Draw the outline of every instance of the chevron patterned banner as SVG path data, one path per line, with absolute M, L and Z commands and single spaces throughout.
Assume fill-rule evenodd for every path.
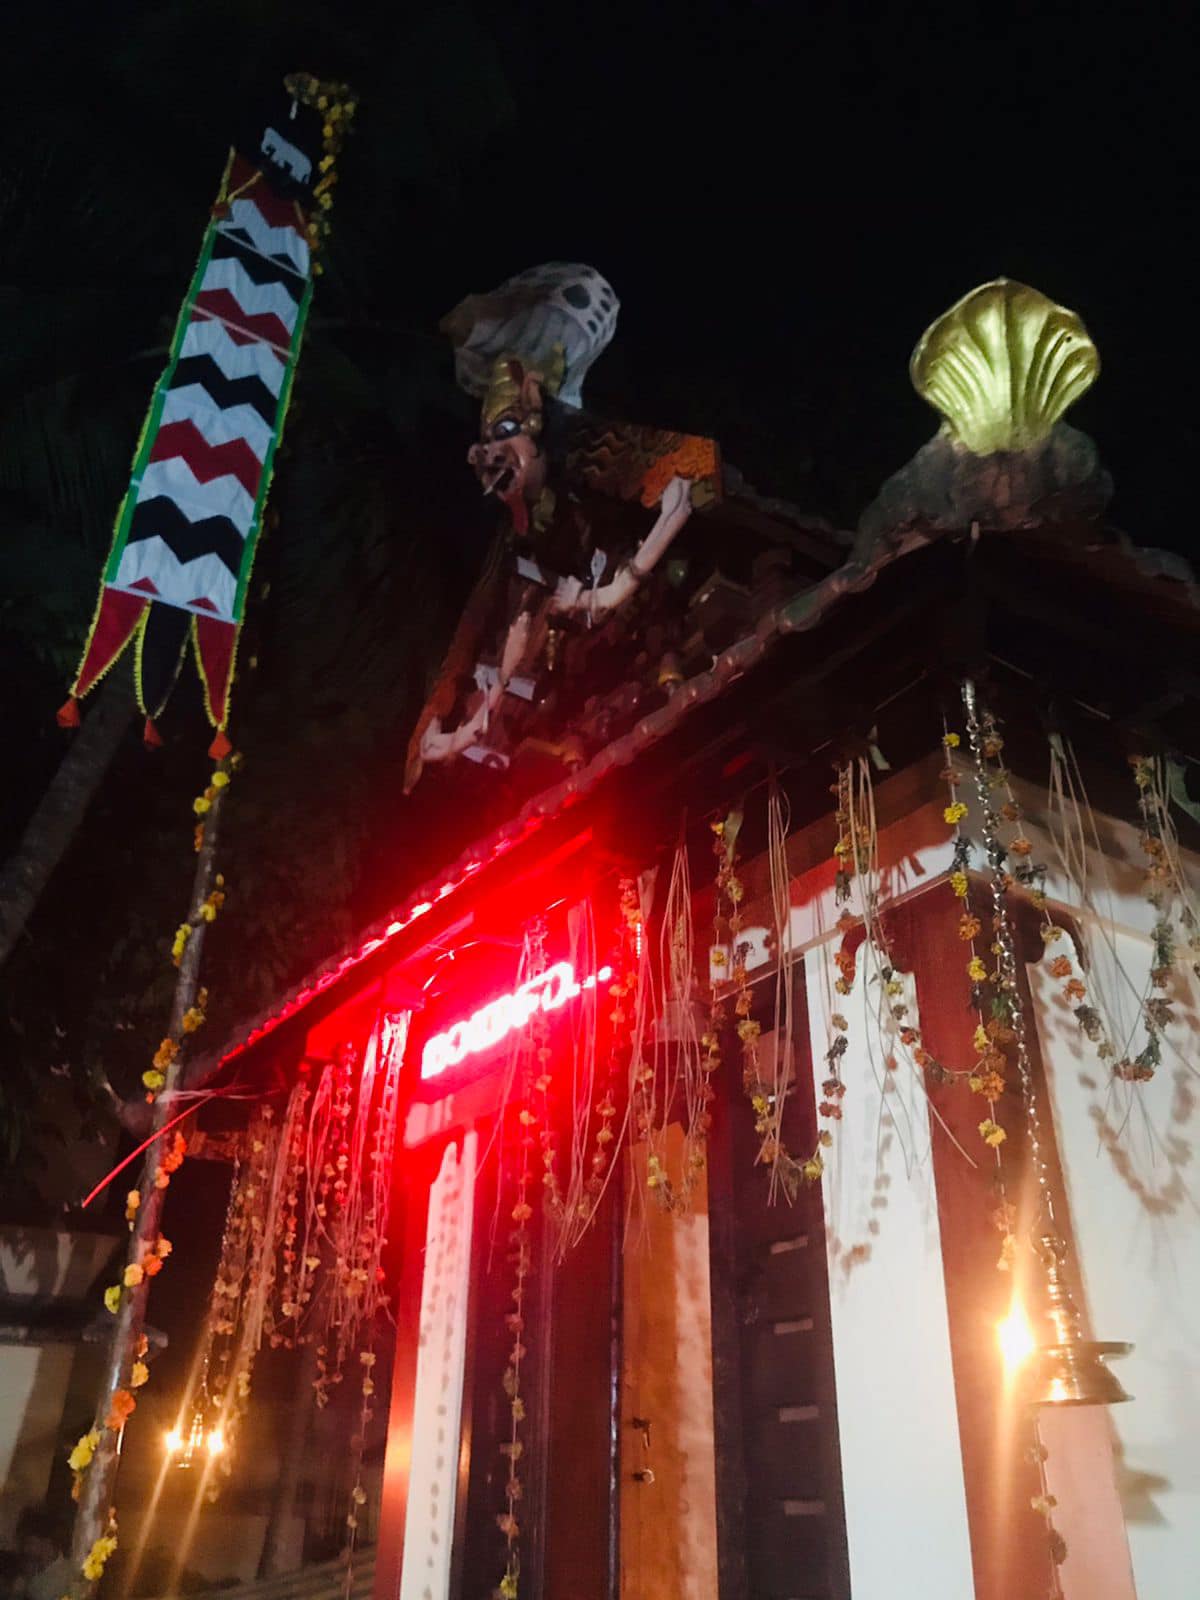
M 62 726 L 78 725 L 78 703 L 135 640 L 135 675 L 149 743 L 157 740 L 153 722 L 170 696 L 190 639 L 204 687 L 206 708 L 217 735 L 212 748 L 217 757 L 229 748 L 225 735 L 238 634 L 277 449 L 283 428 L 312 292 L 315 247 L 324 233 L 334 175 L 333 160 L 354 108 L 346 90 L 307 78 L 288 79 L 289 94 L 278 116 L 232 150 L 171 345 L 168 363 L 153 395 L 117 520 L 96 613 L 70 698 L 58 714 Z

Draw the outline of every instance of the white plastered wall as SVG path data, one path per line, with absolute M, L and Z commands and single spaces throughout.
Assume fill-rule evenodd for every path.
M 1177 1017 L 1159 1074 L 1148 1086 L 1110 1090 L 1108 1070 L 1082 1035 L 1043 965 L 1030 968 L 1035 1013 L 1092 1332 L 1096 1338 L 1132 1341 L 1136 1350 L 1116 1369 L 1134 1398 L 1133 1404 L 1046 1417 L 1050 1488 L 1059 1498 L 1058 1520 L 1071 1552 L 1061 1574 L 1066 1600 L 1194 1600 L 1200 1592 L 1200 1084 L 1200 985 L 1181 961 L 1173 985 Z M 852 1581 L 856 1592 L 905 1592 L 903 1552 L 921 1552 L 911 1582 L 925 1596 L 962 1600 L 973 1592 L 962 1562 L 966 1522 L 953 1391 L 945 1307 L 935 1211 L 930 1205 L 931 1163 L 917 1161 L 880 1135 L 881 1098 L 859 999 L 842 1068 L 848 1083 L 843 1122 L 823 1180 L 830 1233 L 830 1273 L 838 1396 Z M 1117 1042 L 1142 1045 L 1137 1010 L 1148 972 L 1154 912 L 1144 897 L 1144 860 L 1135 827 L 1099 815 L 1086 865 L 1088 893 L 1082 898 L 1061 862 L 1044 789 L 1017 785 L 1035 860 L 1047 863 L 1049 900 L 1080 922 L 1092 969 L 1088 984 L 1108 997 Z M 806 955 L 812 1050 L 818 1098 L 828 1040 L 830 955 L 837 912 L 825 873 L 816 870 L 792 881 L 792 948 Z M 930 888 L 950 870 L 951 837 L 911 849 L 911 817 L 880 831 L 885 900 L 906 898 Z M 910 1431 L 922 1433 L 950 1490 L 948 1522 L 920 1531 L 934 1497 L 897 1469 Z M 880 1365 L 870 1330 L 882 1320 L 894 1350 L 910 1335 L 918 1342 L 914 1383 L 875 1385 Z M 866 1271 L 842 1265 L 870 1222 L 878 1174 L 890 1179 Z M 1095 1113 L 1099 1105 L 1122 1132 L 1115 1155 L 1099 1145 Z M 751 970 L 769 961 L 767 929 L 749 929 Z M 906 1395 L 928 1380 L 927 1401 L 908 1413 Z M 920 1359 L 937 1351 L 942 1376 L 921 1370 Z M 946 1567 L 930 1572 L 925 1556 L 941 1545 Z M 912 1128 L 921 1129 L 920 1100 L 905 1111 Z M 1193 886 L 1200 886 L 1200 863 L 1185 857 Z M 882 1539 L 880 1516 L 905 1534 Z M 978 838 L 974 807 L 963 826 Z
M 889 1048 L 866 1004 L 869 988 L 861 979 L 848 999 L 833 995 L 832 940 L 811 948 L 804 960 L 816 1100 L 821 1100 L 834 999 L 850 1021 L 840 1073 L 847 1087 L 841 1120 L 822 1180 L 825 1214 L 839 1434 L 852 1593 L 863 1596 L 920 1594 L 924 1600 L 964 1600 L 973 1593 L 972 1563 L 926 1099 L 911 1070 L 883 1068 Z M 917 1021 L 911 981 L 903 998 Z
M 412 1428 L 412 1452 L 399 1600 L 446 1600 L 449 1595 L 459 1457 L 469 1292 L 477 1137 L 473 1130 L 446 1148 L 439 1173 L 430 1190 Z

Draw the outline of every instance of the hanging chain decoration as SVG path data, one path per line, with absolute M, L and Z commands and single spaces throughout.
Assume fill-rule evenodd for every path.
M 1000 817 L 992 800 L 996 781 L 987 764 L 998 755 L 1004 745 L 990 711 L 978 705 L 974 681 L 964 678 L 962 691 L 967 733 L 974 767 L 974 785 L 980 813 L 981 838 L 989 873 L 996 966 L 993 990 L 993 1014 L 1011 1034 L 1025 1116 L 1027 1149 L 1036 1190 L 1030 1229 L 1036 1252 L 1049 1269 L 1060 1261 L 1065 1251 L 1057 1221 L 1027 1039 L 1024 1013 L 1018 981 L 1016 943 L 1007 897 L 1018 879 L 1007 869 L 1007 851 L 999 836 Z M 1031 1459 L 1037 1459 L 1041 1488 L 1031 1505 L 1045 1520 L 1054 1594 L 1062 1595 L 1058 1571 L 1067 1555 L 1067 1544 L 1053 1524 L 1054 1498 L 1048 1494 L 1044 1466 L 1047 1457 L 1034 1414 Z M 1017 853 L 1019 863 L 1028 859 L 1028 850 Z
M 969 951 L 966 972 L 969 981 L 972 1007 L 978 1017 L 972 1042 L 978 1060 L 966 1073 L 942 1072 L 941 1081 L 965 1078 L 971 1091 L 986 1100 L 989 1115 L 979 1123 L 979 1134 L 994 1154 L 993 1189 L 994 1203 L 990 1218 L 1002 1240 L 996 1269 L 1011 1272 L 1016 1256 L 1016 1209 L 1009 1198 L 1002 1148 L 1006 1138 L 1006 1129 L 997 1120 L 998 1105 L 1007 1088 L 1009 1063 L 1004 1047 L 1016 1041 L 1011 1025 L 989 1002 L 988 995 L 998 981 L 998 973 L 989 969 L 980 952 L 983 924 L 974 907 L 968 870 L 971 862 L 971 839 L 962 826 L 969 809 L 958 793 L 963 778 L 954 763 L 953 752 L 961 745 L 960 735 L 944 727 L 942 743 L 947 759 L 942 775 L 948 786 L 949 800 L 942 819 L 955 830 L 949 882 L 960 909 L 957 932 Z M 983 750 L 998 754 L 999 744 L 984 742 Z M 993 943 L 981 947 L 995 955 Z
M 967 678 L 962 685 L 969 743 L 974 765 L 974 785 L 980 812 L 981 839 L 988 869 L 992 910 L 993 954 L 996 960 L 992 988 L 992 1014 L 1003 1025 L 1002 1041 L 1012 1045 L 1026 1121 L 1031 1167 L 1037 1190 L 1034 1228 L 1044 1223 L 1050 1231 L 1058 1232 L 1034 1082 L 1018 980 L 1015 937 L 1007 899 L 1017 880 L 1007 867 L 1008 850 L 999 836 L 1000 817 L 993 801 L 995 779 L 988 766 L 989 754 L 996 755 L 1003 746 L 990 711 L 978 707 L 974 683 Z

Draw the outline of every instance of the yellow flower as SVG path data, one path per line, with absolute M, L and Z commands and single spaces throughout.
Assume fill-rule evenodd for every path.
M 202 1026 L 205 1020 L 205 1014 L 198 1006 L 192 1006 L 184 1014 L 182 1018 L 182 1026 L 185 1033 L 192 1033 Z
M 209 902 L 205 902 L 200 908 L 200 917 L 207 923 L 211 923 L 215 921 L 217 914 L 217 908 Z
M 198 816 L 205 816 L 211 809 L 211 801 L 204 796 L 199 796 L 194 799 L 193 804 L 193 811 Z
M 943 816 L 947 824 L 954 825 L 967 815 L 968 809 L 967 805 L 960 801 L 956 801 L 944 808 Z
M 101 1437 L 98 1430 L 93 1429 L 80 1437 L 68 1458 L 68 1463 L 72 1471 L 78 1473 L 85 1471 L 91 1462 Z
M 125 1287 L 130 1288 L 138 1286 L 144 1278 L 144 1272 L 142 1266 L 136 1263 L 130 1263 L 124 1268 L 123 1281 Z
M 105 1534 L 96 1539 L 82 1565 L 82 1573 L 85 1579 L 94 1582 L 102 1577 L 107 1561 L 117 1547 L 117 1538 L 115 1534 Z
M 130 1376 L 130 1387 L 134 1389 L 142 1386 L 148 1381 L 149 1375 L 148 1367 L 145 1362 L 139 1360 L 133 1363 Z
M 164 1259 L 169 1256 L 172 1252 L 173 1247 L 171 1241 L 164 1236 L 160 1236 L 157 1242 L 156 1251 L 160 1259 Z
M 153 1066 L 160 1071 L 165 1071 L 174 1061 L 178 1053 L 178 1044 L 168 1037 L 161 1041 L 153 1059 Z
M 951 749 L 959 747 L 961 741 L 958 733 L 954 732 L 949 732 L 943 736 L 942 742 L 946 748 Z
M 986 1032 L 982 1024 L 976 1026 L 973 1038 L 973 1046 L 976 1051 L 981 1053 L 988 1049 L 990 1041 Z
M 121 1294 L 121 1285 L 113 1285 L 106 1289 L 103 1297 L 105 1306 L 110 1313 L 115 1314 L 118 1308 Z
M 164 1074 L 156 1069 L 149 1069 L 142 1074 L 142 1081 L 145 1087 L 152 1092 L 155 1092 L 163 1087 L 165 1080 Z
M 987 970 L 980 958 L 974 957 L 970 962 L 967 969 L 968 975 L 973 981 L 981 982 L 987 978 Z
M 814 1153 L 803 1165 L 802 1170 L 803 1177 L 810 1182 L 814 1182 L 820 1178 L 824 1170 L 824 1163 L 819 1154 Z
M 986 1119 L 979 1124 L 979 1132 L 985 1143 L 994 1148 L 1003 1143 L 1007 1136 L 1004 1129 L 990 1119 Z
M 959 898 L 965 898 L 968 891 L 968 880 L 965 872 L 960 870 L 950 873 L 949 882 L 955 896 Z
M 126 1209 L 127 1215 L 131 1212 L 135 1212 L 140 1206 L 141 1201 L 140 1192 L 136 1189 L 132 1189 L 127 1193 Z

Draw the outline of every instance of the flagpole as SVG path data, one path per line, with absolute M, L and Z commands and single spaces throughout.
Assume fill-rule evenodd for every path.
M 131 1380 L 144 1334 L 150 1280 L 142 1264 L 157 1252 L 166 1187 L 162 1163 L 165 1141 L 155 1137 L 176 1113 L 173 1093 L 184 1084 L 186 1049 L 180 1049 L 165 1068 L 165 1081 L 152 1106 L 151 1141 L 145 1154 L 138 1186 L 140 1200 L 134 1216 L 103 1378 L 92 1426 L 99 1439 L 91 1460 L 81 1476 L 70 1556 L 76 1574 L 71 1592 L 75 1600 L 93 1595 L 98 1578 L 85 1576 L 85 1566 L 98 1541 L 104 1538 L 114 1520 L 114 1504 L 123 1422 L 119 1422 L 118 1396 L 136 1396 Z M 187 925 L 191 930 L 180 957 L 167 1036 L 175 1042 L 185 1037 L 184 1017 L 196 1003 L 206 925 L 204 908 L 214 890 L 216 854 L 220 821 L 228 791 L 228 781 L 216 788 L 207 813 L 189 902 Z M 218 763 L 217 772 L 229 777 L 230 761 Z M 127 1276 L 137 1280 L 126 1287 Z

